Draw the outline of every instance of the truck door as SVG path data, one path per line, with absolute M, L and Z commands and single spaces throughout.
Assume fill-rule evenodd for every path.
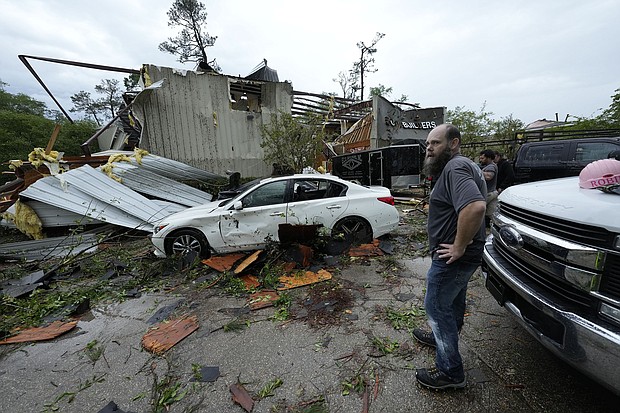
M 370 180 L 369 184 L 374 185 L 385 186 L 383 172 L 383 155 L 382 151 L 376 151 L 369 154 L 369 174 Z

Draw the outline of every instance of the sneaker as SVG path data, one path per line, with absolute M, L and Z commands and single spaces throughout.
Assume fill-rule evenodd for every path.
M 436 342 L 432 331 L 429 331 L 418 328 L 414 328 L 412 332 L 413 337 L 419 342 L 424 345 L 431 347 L 436 347 Z
M 464 388 L 466 385 L 466 378 L 464 377 L 460 380 L 456 380 L 435 368 L 429 369 L 416 369 L 416 379 L 419 384 L 425 387 L 433 389 L 440 390 L 451 388 Z

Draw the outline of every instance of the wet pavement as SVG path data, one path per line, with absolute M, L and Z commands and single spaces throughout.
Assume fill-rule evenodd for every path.
M 231 385 L 242 386 L 254 399 L 253 412 L 301 412 L 321 406 L 328 412 L 617 412 L 620 399 L 554 357 L 516 324 L 488 293 L 478 272 L 469 284 L 466 324 L 460 338 L 468 380 L 466 389 L 441 392 L 429 391 L 415 385 L 414 368 L 433 366 L 434 352 L 418 344 L 405 329 L 396 330 L 386 315 L 420 311 L 423 302 L 425 273 L 430 263 L 428 258 L 413 258 L 404 239 L 407 229 L 403 226 L 393 238 L 395 254 L 379 257 L 350 259 L 349 263 L 332 268 L 333 279 L 289 290 L 292 303 L 288 320 L 274 320 L 275 307 L 249 311 L 245 297 L 231 297 L 216 287 L 203 289 L 191 284 L 167 293 L 150 294 L 95 308 L 78 322 L 77 328 L 54 340 L 33 344 L 0 346 L 0 412 L 97 412 L 113 401 L 124 412 L 244 412 L 243 408 L 232 400 Z M 162 355 L 153 355 L 141 348 L 142 337 L 161 320 L 191 315 L 197 317 L 199 328 Z M 199 372 L 202 367 L 217 367 L 220 375 L 213 381 L 202 381 Z M 333 297 L 347 297 L 344 308 L 329 300 Z M 321 318 L 311 318 L 320 312 Z

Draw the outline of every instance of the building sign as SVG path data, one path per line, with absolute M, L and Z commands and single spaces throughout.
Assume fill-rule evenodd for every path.
M 402 121 L 401 124 L 404 129 L 431 129 L 435 128 L 438 124 L 434 121 L 416 122 L 410 122 Z
M 376 137 L 377 141 L 374 147 L 379 147 L 395 145 L 415 144 L 425 141 L 428 134 L 432 129 L 444 122 L 444 107 L 419 108 L 410 109 L 398 106 L 378 96 L 376 104 L 376 118 L 382 120 L 377 122 Z

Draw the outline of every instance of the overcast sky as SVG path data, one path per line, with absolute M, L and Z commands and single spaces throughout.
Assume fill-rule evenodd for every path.
M 348 71 L 359 56 L 358 42 L 370 43 L 378 31 L 386 35 L 378 44 L 375 56 L 377 72 L 368 75 L 364 84 L 371 86 L 383 85 L 393 88 L 392 99 L 407 95 L 408 101 L 420 103 L 422 107 L 444 106 L 451 110 L 458 106 L 477 112 L 486 101 L 486 110 L 495 113 L 495 119 L 512 115 L 526 123 L 542 118 L 563 120 L 567 115 L 592 117 L 609 107 L 614 90 L 620 88 L 620 0 L 521 0 L 517 1 L 409 0 L 316 0 L 310 1 L 260 0 L 206 0 L 207 32 L 218 37 L 215 46 L 207 49 L 209 58 L 216 58 L 225 74 L 246 76 L 265 58 L 271 68 L 276 69 L 281 80 L 291 81 L 295 90 L 317 93 L 334 92 L 341 94 L 340 86 L 332 80 L 342 71 Z M 158 44 L 178 32 L 166 25 L 172 0 L 0 0 L 0 80 L 9 84 L 7 90 L 12 93 L 23 93 L 46 102 L 50 109 L 57 109 L 17 56 L 23 54 L 137 69 L 145 63 L 193 70 L 194 64 L 179 64 L 174 56 L 158 51 Z M 82 90 L 92 92 L 101 79 L 115 78 L 122 79 L 123 75 L 36 61 L 30 62 L 67 111 L 71 106 L 70 96 Z

